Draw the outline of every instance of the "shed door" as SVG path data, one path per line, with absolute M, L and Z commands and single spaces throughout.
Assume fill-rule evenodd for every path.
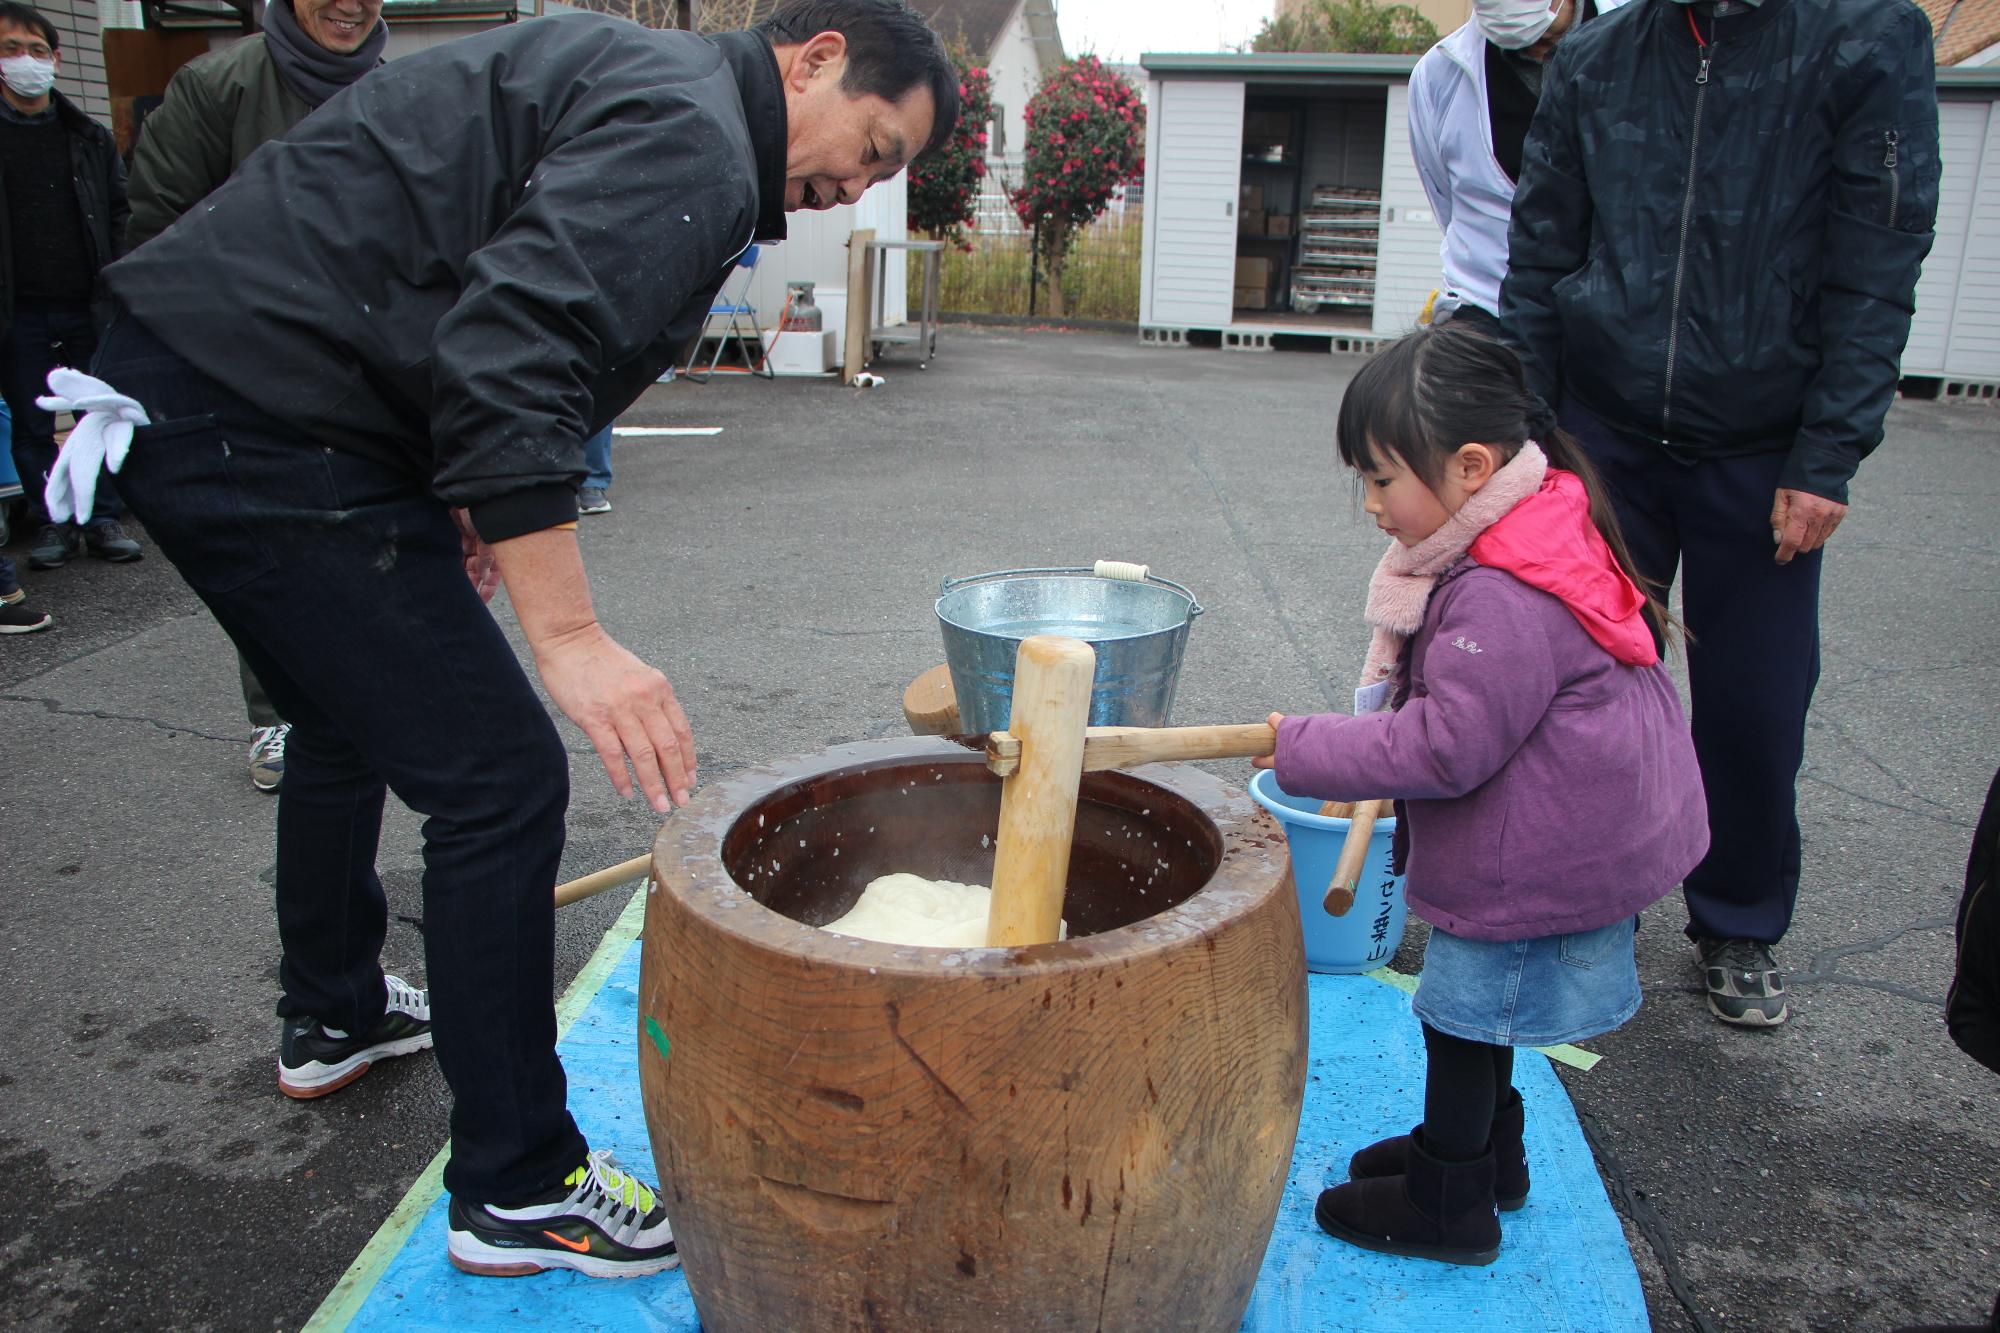
M 1982 178 L 1981 161 L 1986 149 L 1991 105 L 1984 100 L 1975 102 L 1944 101 L 1939 107 L 1940 151 L 1942 168 L 1935 244 L 1925 260 L 1915 294 L 1915 313 L 1902 364 L 1903 374 L 1942 376 L 1958 298 L 1968 236 L 1974 216 L 1974 195 Z
M 1412 329 L 1431 291 L 1442 284 L 1440 250 L 1443 237 L 1417 173 L 1408 137 L 1408 82 L 1392 84 L 1388 90 L 1382 178 L 1382 222 L 1378 246 L 1375 300 L 1371 332 L 1379 336 L 1398 336 Z
M 1159 135 L 1148 161 L 1146 243 L 1149 264 L 1148 301 L 1141 320 L 1150 325 L 1223 329 L 1231 322 L 1237 227 L 1236 215 L 1243 142 L 1244 85 L 1240 82 L 1167 79 L 1159 83 L 1160 100 L 1149 115 Z
M 1947 102 L 1940 107 L 1941 117 L 1947 108 L 1955 113 L 1968 104 L 1987 113 L 1982 151 L 1963 168 L 1975 172 L 1955 297 L 1944 359 L 1945 378 L 2000 382 L 2000 102 L 1973 104 Z M 1943 162 L 1947 178 L 1960 172 L 1948 157 Z

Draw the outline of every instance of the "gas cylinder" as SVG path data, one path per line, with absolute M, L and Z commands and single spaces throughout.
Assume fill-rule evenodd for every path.
M 788 281 L 788 309 L 781 323 L 782 330 L 793 331 L 818 332 L 822 330 L 822 311 L 813 301 L 814 282 L 805 280 Z

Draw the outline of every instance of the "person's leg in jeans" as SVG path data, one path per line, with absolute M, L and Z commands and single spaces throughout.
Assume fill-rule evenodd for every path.
M 608 426 L 585 441 L 585 456 L 586 476 L 579 491 L 579 513 L 590 514 L 609 512 L 611 506 L 608 497 L 608 489 L 612 482 L 611 447 L 613 436 L 612 428 Z
M 416 479 L 290 436 L 139 333 L 111 349 L 102 377 L 146 404 L 160 426 L 139 432 L 126 465 L 127 496 L 164 551 L 213 609 L 295 728 L 291 766 L 281 795 L 278 876 L 287 1012 L 309 1005 L 335 1011 L 315 1015 L 333 1026 L 364 1023 L 379 1000 L 379 889 L 373 867 L 381 782 L 425 818 L 425 940 L 437 1058 L 454 1095 L 447 1189 L 470 1200 L 514 1203 L 558 1187 L 585 1157 L 585 1145 L 566 1109 L 566 1082 L 554 1049 L 553 889 L 563 842 L 569 757 L 505 637 L 462 573 L 458 532 L 448 513 Z
M 1818 601 L 1823 552 L 1796 555 L 1787 566 L 1775 564 L 1769 517 L 1785 455 L 1773 453 L 1707 461 L 1695 466 L 1683 514 L 1684 612 L 1691 638 L 1688 654 L 1692 731 L 1708 796 L 1711 850 L 1685 881 L 1691 938 L 1778 943 L 1789 927 L 1800 879 L 1801 842 L 1796 813 L 1796 780 L 1804 755 L 1806 716 L 1819 673 Z

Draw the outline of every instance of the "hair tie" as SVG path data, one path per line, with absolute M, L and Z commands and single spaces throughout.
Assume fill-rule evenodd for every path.
M 1524 414 L 1524 422 L 1529 438 L 1539 443 L 1545 443 L 1560 428 L 1556 412 L 1543 401 L 1537 397 Z

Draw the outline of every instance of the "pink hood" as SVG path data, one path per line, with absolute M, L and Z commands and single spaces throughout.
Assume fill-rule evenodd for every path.
M 1479 564 L 1498 569 L 1560 600 L 1596 642 L 1620 663 L 1646 667 L 1658 662 L 1658 652 L 1642 613 L 1645 601 L 1639 589 L 1618 565 L 1590 517 L 1588 495 L 1578 475 L 1551 466 L 1537 492 L 1523 500 L 1476 539 L 1468 551 Z

